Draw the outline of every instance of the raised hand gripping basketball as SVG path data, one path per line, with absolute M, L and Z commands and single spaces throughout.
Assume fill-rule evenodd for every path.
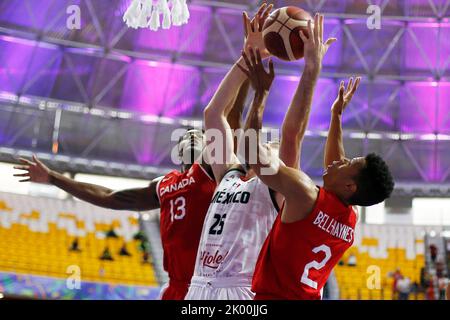
M 324 44 L 323 39 L 323 22 L 324 16 L 317 13 L 314 17 L 314 30 L 312 29 L 311 20 L 308 21 L 307 36 L 301 31 L 299 31 L 299 35 L 302 40 L 304 44 L 304 48 L 305 68 L 313 68 L 314 70 L 321 69 L 322 65 L 322 60 L 332 43 L 338 40 L 335 38 L 328 38 Z
M 273 7 L 273 4 L 268 5 L 264 2 L 260 7 L 255 17 L 251 20 L 246 12 L 243 12 L 243 20 L 245 36 L 244 51 L 249 52 L 249 47 L 256 48 L 260 48 L 261 55 L 262 59 L 268 58 L 270 55 L 269 51 L 266 49 L 263 38 L 262 31 L 264 24 L 270 13 Z
M 361 78 L 359 77 L 358 76 L 354 82 L 352 76 L 349 81 L 346 90 L 344 85 L 344 81 L 341 81 L 339 89 L 338 95 L 332 106 L 332 113 L 337 115 L 341 115 L 353 97 L 354 94 L 359 86 Z
M 244 68 L 238 64 L 238 67 L 247 75 L 254 90 L 256 95 L 263 95 L 269 91 L 275 76 L 273 63 L 270 58 L 268 63 L 269 67 L 269 72 L 266 71 L 262 61 L 262 57 L 259 48 L 254 49 L 250 47 L 248 51 L 250 52 L 250 59 L 244 51 L 242 51 L 242 55 L 247 66 L 248 70 Z
M 46 166 L 34 155 L 33 156 L 34 162 L 28 160 L 23 158 L 19 158 L 19 160 L 23 165 L 14 166 L 14 170 L 15 169 L 26 171 L 25 173 L 18 174 L 14 174 L 15 177 L 23 177 L 24 179 L 18 181 L 21 182 L 27 182 L 29 181 L 39 183 L 50 183 L 50 174 L 51 170 Z

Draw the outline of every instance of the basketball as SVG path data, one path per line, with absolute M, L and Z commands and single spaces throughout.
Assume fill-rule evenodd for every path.
M 306 36 L 307 34 L 307 24 L 308 20 L 313 20 L 310 14 L 304 10 L 300 8 L 292 6 L 288 6 L 275 10 L 267 19 L 263 27 L 263 34 L 264 42 L 268 51 L 273 55 L 283 60 L 290 61 L 299 60 L 304 56 L 303 43 L 299 35 L 299 30 L 303 30 Z

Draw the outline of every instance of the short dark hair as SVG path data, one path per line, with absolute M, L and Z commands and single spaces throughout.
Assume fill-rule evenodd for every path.
M 381 202 L 390 197 L 394 187 L 394 181 L 388 166 L 384 160 L 380 156 L 370 152 L 365 158 L 365 166 L 360 171 L 356 179 L 357 189 L 356 191 L 349 200 L 350 204 L 362 206 L 370 206 Z
M 190 126 L 191 127 L 186 127 L 186 131 L 185 134 L 184 134 L 179 137 L 178 144 L 181 142 L 184 136 L 188 131 L 195 130 L 200 130 L 200 129 Z M 205 131 L 204 128 L 203 130 L 202 128 L 201 130 L 204 135 Z
M 181 142 L 185 134 L 189 131 L 194 129 L 194 127 L 187 127 L 185 133 L 179 137 L 178 144 Z

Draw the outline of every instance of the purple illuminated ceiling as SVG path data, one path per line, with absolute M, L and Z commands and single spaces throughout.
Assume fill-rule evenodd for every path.
M 183 116 L 187 116 L 194 106 L 196 101 L 200 79 L 200 74 L 197 68 L 175 64 L 155 62 L 139 61 L 135 61 L 130 67 L 128 71 L 123 89 L 121 104 L 123 108 L 135 110 L 146 114 L 161 115 L 172 117 Z
M 227 70 L 239 55 L 243 39 L 241 21 L 241 11 L 255 1 L 223 1 L 218 4 L 211 1 L 191 1 L 191 18 L 187 25 L 157 32 L 127 29 L 120 19 L 130 0 L 9 0 L 0 2 L 0 93 L 39 97 L 100 108 L 109 108 L 171 118 L 186 118 L 201 119 L 203 109 L 209 101 Z M 321 78 L 317 84 L 309 130 L 318 131 L 327 130 L 331 104 L 335 97 L 339 81 L 353 75 L 361 75 L 363 79 L 359 92 L 349 106 L 344 119 L 346 129 L 361 132 L 390 132 L 418 134 L 450 134 L 450 10 L 445 1 L 433 1 L 434 9 L 428 1 L 374 1 L 384 9 L 381 30 L 368 30 L 366 23 L 367 1 L 313 1 L 325 14 L 325 37 L 331 36 L 339 38 L 325 57 Z M 303 67 L 303 61 L 288 63 L 276 60 L 276 79 L 269 97 L 264 120 L 266 124 L 276 127 L 280 125 L 298 83 Z M 450 161 L 441 155 L 445 153 L 434 141 L 424 141 L 421 150 L 430 156 L 420 164 L 432 163 L 431 172 L 414 173 L 426 180 L 437 181 L 444 176 Z M 81 12 L 82 30 L 68 30 L 66 24 L 68 5 L 79 5 Z M 139 162 L 145 164 L 152 163 L 159 157 L 151 154 L 149 145 L 140 146 Z M 275 1 L 275 6 L 298 5 L 314 13 L 318 8 L 309 7 L 310 1 Z M 410 173 L 418 165 L 411 164 Z

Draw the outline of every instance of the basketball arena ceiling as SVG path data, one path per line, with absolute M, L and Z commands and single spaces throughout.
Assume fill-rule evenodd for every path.
M 0 0 L 0 152 L 4 161 L 18 154 L 28 155 L 36 151 L 45 159 L 60 168 L 149 178 L 174 166 L 170 156 L 174 143 L 170 136 L 174 129 L 188 124 L 201 125 L 202 112 L 230 65 L 239 55 L 243 39 L 242 10 L 254 12 L 260 1 L 188 1 L 191 17 L 187 25 L 159 31 L 127 29 L 121 18 L 131 0 Z M 275 6 L 298 5 L 313 13 L 319 11 L 325 14 L 325 37 L 334 36 L 339 40 L 331 48 L 324 61 L 324 67 L 317 87 L 308 134 L 303 150 L 303 166 L 313 177 L 320 177 L 324 142 L 330 116 L 330 106 L 335 97 L 339 81 L 354 75 L 363 75 L 362 86 L 344 116 L 346 151 L 350 157 L 373 151 L 383 154 L 399 182 L 444 186 L 450 184 L 450 0 L 434 1 L 311 1 L 273 1 Z M 276 60 L 277 77 L 268 101 L 264 122 L 266 126 L 279 127 L 299 79 L 304 62 L 286 63 Z M 378 4 L 382 11 L 381 30 L 368 30 L 366 9 L 371 4 Z M 78 4 L 81 10 L 81 30 L 67 30 L 67 6 Z

